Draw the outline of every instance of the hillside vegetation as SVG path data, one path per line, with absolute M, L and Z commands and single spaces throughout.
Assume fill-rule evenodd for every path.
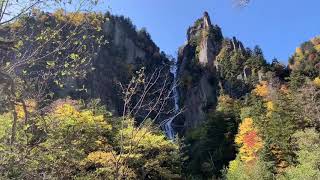
M 128 18 L 107 13 L 68 12 L 62 9 L 49 13 L 34 9 L 31 14 L 24 14 L 9 22 L 0 25 L 0 179 L 160 179 L 213 179 L 246 180 L 283 179 L 310 180 L 320 179 L 320 38 L 316 37 L 302 44 L 288 61 L 288 67 L 275 59 L 271 63 L 265 59 L 261 47 L 247 48 L 237 39 L 224 37 L 221 28 L 217 25 L 212 24 L 207 12 L 187 30 L 187 43 L 179 49 L 177 62 L 159 50 L 145 29 L 138 30 Z M 170 119 L 176 136 L 173 140 L 165 136 L 164 127 Z M 177 66 L 176 79 L 171 69 L 175 64 Z

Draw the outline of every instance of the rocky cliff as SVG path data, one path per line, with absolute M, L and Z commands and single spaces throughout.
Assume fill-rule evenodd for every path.
M 168 89 L 173 81 L 173 75 L 170 71 L 171 62 L 164 53 L 160 51 L 156 44 L 152 41 L 150 36 L 145 29 L 136 30 L 135 26 L 131 23 L 130 19 L 120 16 L 115 16 L 108 14 L 106 14 L 108 21 L 105 22 L 103 26 L 104 35 L 108 43 L 101 48 L 97 58 L 93 63 L 94 71 L 89 77 L 87 82 L 89 87 L 89 93 L 91 97 L 100 98 L 114 114 L 122 114 L 123 104 L 122 99 L 123 95 L 121 90 L 119 84 L 127 85 L 132 76 L 141 68 L 145 67 L 146 78 L 148 78 L 156 71 L 161 70 L 161 76 L 159 80 L 155 82 L 154 89 L 160 88 L 163 84 L 165 76 L 169 76 Z M 167 109 L 173 108 L 173 100 L 169 100 Z M 144 118 L 145 114 L 142 110 L 138 115 Z M 155 92 L 152 96 L 158 96 Z M 154 98 L 150 95 L 149 99 Z M 165 118 L 159 117 L 163 120 Z
M 59 11 L 52 13 L 38 12 L 30 17 L 17 21 L 18 25 L 12 24 L 0 32 L 10 34 L 28 39 L 19 43 L 21 54 L 30 54 L 38 49 L 32 49 L 40 42 L 46 45 L 41 50 L 34 58 L 42 59 L 34 63 L 27 64 L 17 70 L 17 74 L 23 73 L 23 67 L 28 74 L 28 79 L 36 79 L 40 72 L 53 78 L 47 78 L 44 93 L 50 92 L 52 100 L 60 98 L 70 97 L 74 99 L 80 99 L 89 100 L 95 98 L 99 98 L 104 105 L 115 115 L 121 115 L 123 107 L 123 92 L 119 85 L 122 84 L 125 88 L 133 76 L 137 75 L 137 71 L 144 68 L 145 80 L 151 77 L 154 72 L 157 78 L 145 99 L 151 100 L 159 95 L 159 90 L 166 83 L 166 89 L 170 89 L 173 81 L 173 75 L 170 71 L 171 61 L 164 52 L 160 52 L 159 48 L 152 40 L 148 32 L 143 28 L 139 30 L 133 25 L 130 19 L 123 16 L 116 16 L 109 13 L 103 14 L 78 13 L 74 15 Z M 65 41 L 70 40 L 58 52 L 51 55 L 45 55 L 56 51 L 57 44 Z M 168 99 L 165 109 L 174 109 L 173 99 Z M 142 118 L 147 114 L 143 110 L 136 113 L 136 118 Z M 139 91 L 133 98 L 132 104 L 139 98 Z M 51 29 L 61 26 L 61 30 L 55 32 Z M 0 57 L 10 55 L 0 51 Z M 0 60 L 0 66 L 7 63 Z M 52 32 L 53 35 L 44 33 L 47 31 Z M 164 118 L 162 114 L 158 119 L 164 120 Z M 70 39 L 70 34 L 75 34 Z M 154 117 L 153 112 L 149 117 Z M 41 41 L 49 41 L 44 43 Z
M 234 37 L 230 39 L 223 37 L 220 27 L 212 23 L 206 11 L 202 18 L 198 19 L 187 31 L 187 42 L 179 49 L 176 75 L 179 84 L 177 90 L 179 107 L 185 109 L 184 113 L 173 121 L 174 127 L 182 127 L 181 130 L 186 130 L 196 127 L 207 119 L 208 112 L 216 109 L 218 96 L 225 94 L 233 98 L 242 98 L 260 81 L 266 79 L 266 72 L 274 68 L 274 72 L 283 73 L 284 66 L 275 63 L 268 65 L 265 60 L 261 49 L 257 47 L 252 50 L 244 47 L 242 43 Z M 72 51 L 64 50 L 58 57 L 68 57 L 68 63 L 60 62 L 61 67 L 70 67 L 62 69 L 60 82 L 64 82 L 63 88 L 52 82 L 49 88 L 57 98 L 69 96 L 84 99 L 99 98 L 114 115 L 121 115 L 123 107 L 122 92 L 119 83 L 124 85 L 128 84 L 131 78 L 140 68 L 145 67 L 146 78 L 161 69 L 160 77 L 153 87 L 153 92 L 161 87 L 166 77 L 168 78 L 166 89 L 170 89 L 173 82 L 173 74 L 169 72 L 172 63 L 165 53 L 161 52 L 145 29 L 137 30 L 130 20 L 122 16 L 115 16 L 108 13 L 104 15 L 100 14 L 91 17 L 99 20 L 99 31 L 94 30 L 98 35 L 88 32 L 85 36 L 78 34 L 75 42 L 85 49 L 89 46 L 95 59 L 86 66 L 79 66 L 82 72 L 74 71 L 73 66 L 78 66 Z M 58 22 L 57 18 L 62 14 L 41 13 L 31 19 L 34 24 L 29 29 L 39 24 L 45 27 Z M 100 48 L 95 43 L 97 37 L 103 33 L 106 44 L 102 44 Z M 52 59 L 49 57 L 41 63 L 51 72 Z M 165 108 L 169 110 L 174 109 L 173 98 L 171 98 Z M 81 75 L 80 79 L 69 74 L 69 69 Z M 147 99 L 151 100 L 156 97 L 157 93 L 147 93 L 151 95 Z M 137 119 L 144 117 L 146 112 L 137 113 Z M 163 115 L 160 120 L 168 119 L 168 115 Z M 50 48 L 44 50 L 50 53 Z M 25 35 L 25 30 L 20 33 Z M 61 33 L 63 39 L 65 33 Z M 33 71 L 39 72 L 37 68 Z M 89 28 L 93 24 L 88 24 Z M 138 97 L 134 97 L 136 102 Z
M 220 28 L 217 26 L 212 25 L 209 15 L 205 12 L 203 17 L 197 20 L 193 26 L 188 29 L 188 39 L 186 44 L 180 48 L 178 58 L 178 65 L 177 76 L 180 81 L 180 84 L 178 89 L 180 98 L 179 106 L 187 108 L 183 115 L 185 120 L 183 124 L 186 129 L 199 125 L 205 118 L 206 114 L 206 110 L 212 108 L 216 105 L 218 92 L 218 74 L 217 70 L 218 64 L 216 57 L 221 49 L 222 41 L 222 34 Z
M 226 94 L 233 98 L 240 98 L 244 96 L 260 81 L 266 78 L 266 73 L 270 68 L 267 64 L 259 47 L 255 47 L 253 50 L 244 47 L 242 43 L 234 37 L 230 39 L 223 37 L 221 30 L 218 25 L 213 25 L 207 12 L 205 12 L 202 18 L 198 19 L 193 26 L 188 29 L 187 34 L 187 43 L 179 49 L 178 60 L 177 76 L 180 83 L 178 88 L 179 96 L 179 106 L 185 108 L 185 110 L 181 118 L 175 121 L 176 127 L 183 127 L 182 131 L 194 128 L 206 120 L 208 112 L 215 109 L 219 95 Z

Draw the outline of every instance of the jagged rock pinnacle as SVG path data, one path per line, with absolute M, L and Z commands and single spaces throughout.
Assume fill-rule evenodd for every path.
M 193 26 L 189 27 L 187 34 L 188 36 L 188 43 L 179 51 L 178 62 L 180 63 L 178 68 L 177 75 L 178 79 L 192 79 L 178 88 L 181 104 L 189 110 L 183 113 L 184 119 L 184 125 L 185 129 L 191 129 L 197 126 L 206 120 L 206 114 L 205 109 L 208 108 L 213 107 L 217 104 L 218 88 L 216 82 L 212 83 L 210 79 L 214 79 L 215 82 L 219 75 L 218 68 L 220 64 L 216 61 L 216 57 L 220 51 L 223 37 L 219 27 L 211 24 L 211 21 L 208 12 L 205 11 L 202 17 L 196 20 Z M 193 69 L 194 65 L 200 65 Z M 199 69 L 201 69 L 201 73 L 197 73 Z
M 195 23 L 194 25 L 189 28 L 187 33 L 188 37 L 188 41 L 193 38 L 200 34 L 203 30 L 208 31 L 212 28 L 212 26 L 211 22 L 210 17 L 207 11 L 206 10 L 203 14 L 203 17 L 199 18 Z
M 205 27 L 207 27 L 207 28 L 211 26 L 211 22 L 210 17 L 207 11 L 205 11 L 203 16 L 204 24 L 205 22 Z

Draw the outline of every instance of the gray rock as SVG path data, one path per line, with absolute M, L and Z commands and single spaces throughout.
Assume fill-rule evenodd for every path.
M 201 42 L 199 46 L 200 50 L 199 55 L 199 63 L 204 66 L 209 65 L 207 64 L 211 65 L 213 64 L 215 59 L 214 60 L 215 51 L 216 51 L 214 46 L 206 36 Z
M 206 113 L 204 110 L 209 103 L 216 103 L 216 91 L 216 87 L 211 85 L 208 81 L 208 77 L 209 76 L 206 75 L 202 76 L 198 85 L 188 90 L 185 103 L 184 104 L 185 108 L 187 109 L 184 113 L 185 120 L 185 124 L 184 124 L 186 129 L 190 129 L 196 127 L 202 123 L 206 118 Z
M 244 81 L 244 79 L 242 75 L 243 74 L 239 74 L 237 77 L 238 80 Z
M 219 65 L 216 59 L 216 57 L 221 48 L 222 42 L 218 42 L 208 33 L 221 33 L 220 29 L 214 26 L 212 26 L 210 18 L 207 12 L 205 12 L 203 17 L 196 22 L 194 26 L 190 27 L 187 34 L 188 36 L 188 43 L 179 49 L 178 62 L 178 70 L 177 74 L 178 80 L 182 80 L 186 78 L 192 78 L 192 83 L 187 85 L 183 84 L 178 87 L 179 94 L 181 102 L 180 103 L 180 107 L 184 107 L 186 109 L 183 114 L 184 118 L 184 126 L 185 130 L 191 129 L 198 126 L 206 120 L 207 110 L 214 107 L 217 103 L 218 89 L 218 85 L 217 80 L 219 76 L 217 70 Z
M 259 82 L 264 81 L 266 77 L 265 73 L 263 71 L 259 70 L 258 72 L 258 76 Z
M 116 46 L 120 48 L 124 48 L 127 51 L 126 56 L 127 57 L 125 61 L 128 63 L 134 63 L 135 59 L 137 58 L 141 58 L 141 59 L 145 58 L 145 52 L 140 48 L 136 45 L 135 46 L 134 42 L 128 34 L 128 33 L 125 32 L 123 26 L 117 21 L 112 22 L 108 21 L 102 26 L 104 27 L 104 31 L 106 35 L 113 34 L 112 38 L 113 46 Z
M 247 81 L 250 76 L 252 75 L 252 71 L 251 68 L 250 68 L 246 66 L 245 66 L 243 70 L 243 75 L 244 79 L 243 77 L 244 81 Z

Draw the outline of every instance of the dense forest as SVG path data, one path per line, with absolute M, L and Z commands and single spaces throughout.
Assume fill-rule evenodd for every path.
M 316 37 L 301 44 L 291 56 L 287 66 L 274 59 L 270 62 L 265 59 L 262 49 L 257 45 L 251 50 L 235 37 L 224 37 L 221 28 L 212 23 L 207 11 L 187 29 L 187 42 L 178 49 L 178 57 L 174 58 L 166 54 L 154 43 L 146 29 L 137 29 L 128 17 L 114 15 L 109 12 L 101 13 L 92 10 L 98 5 L 97 1 L 62 0 L 44 1 L 35 0 L 23 2 L 0 1 L 0 179 L 186 179 L 268 180 L 277 179 L 315 180 L 320 178 L 320 37 Z M 14 11 L 17 4 L 23 8 Z M 240 1 L 241 6 L 250 1 Z M 70 6 L 74 6 L 76 10 L 71 10 Z

